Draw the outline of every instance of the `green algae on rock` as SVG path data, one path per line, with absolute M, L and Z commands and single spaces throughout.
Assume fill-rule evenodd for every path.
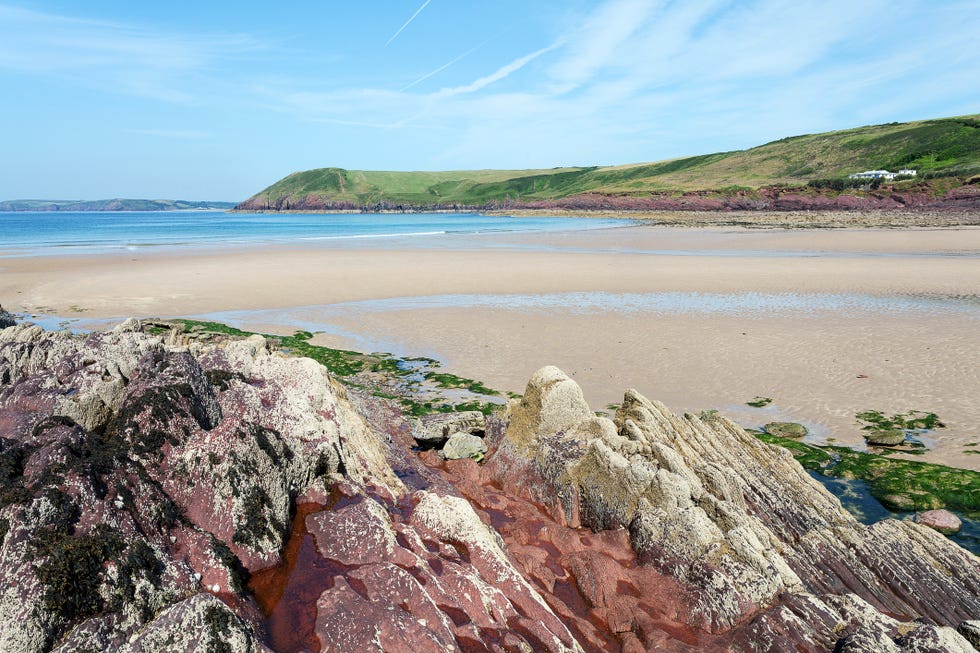
M 859 452 L 840 446 L 806 444 L 793 439 L 755 431 L 748 431 L 759 439 L 788 449 L 804 468 L 832 477 L 862 479 L 868 481 L 872 494 L 888 508 L 901 511 L 946 508 L 959 510 L 971 515 L 980 514 L 980 472 L 954 468 L 936 464 L 890 458 L 882 455 Z
M 308 358 L 320 363 L 347 385 L 365 389 L 375 396 L 398 401 L 409 416 L 418 417 L 434 413 L 478 411 L 489 415 L 503 400 L 499 392 L 477 381 L 441 371 L 439 361 L 423 357 L 402 358 L 385 353 L 369 354 L 312 344 L 315 334 L 305 330 L 297 331 L 291 336 L 270 335 L 247 331 L 216 322 L 186 319 L 144 321 L 143 329 L 160 335 L 173 332 L 171 337 L 207 340 L 217 337 L 244 338 L 255 335 L 262 335 L 285 353 Z
M 868 410 L 856 414 L 857 423 L 863 423 L 864 438 L 869 445 L 880 447 L 895 447 L 906 445 L 912 448 L 906 453 L 922 453 L 925 448 L 923 444 L 912 436 L 918 433 L 946 427 L 935 413 L 913 410 L 888 417 L 880 411 Z
M 808 431 L 802 424 L 791 422 L 770 422 L 763 427 L 766 432 L 777 437 L 790 438 L 801 438 L 807 435 Z

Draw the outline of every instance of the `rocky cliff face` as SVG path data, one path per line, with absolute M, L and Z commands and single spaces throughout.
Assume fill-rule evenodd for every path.
M 980 186 L 972 180 L 945 192 L 937 192 L 929 187 L 897 190 L 891 188 L 843 193 L 800 187 L 766 186 L 750 191 L 652 191 L 642 194 L 584 193 L 544 200 L 515 197 L 500 197 L 478 205 L 437 203 L 425 204 L 386 202 L 364 205 L 347 200 L 339 200 L 326 193 L 286 195 L 271 199 L 264 195 L 257 195 L 237 205 L 234 209 L 244 211 L 420 211 L 554 209 L 588 211 L 874 211 L 908 209 L 955 210 L 961 211 L 980 208 Z
M 721 650 L 754 651 L 970 651 L 969 641 L 952 629 L 980 616 L 980 566 L 976 558 L 922 525 L 890 521 L 862 527 L 784 452 L 757 441 L 725 418 L 680 417 L 630 390 L 614 421 L 592 415 L 577 386 L 554 367 L 532 377 L 525 397 L 483 424 L 486 460 L 445 460 L 433 450 L 417 453 L 411 426 L 392 403 L 348 391 L 311 360 L 285 357 L 260 337 L 205 343 L 146 333 L 132 320 L 110 332 L 77 337 L 19 324 L 0 329 L 0 651 L 23 651 L 564 651 Z

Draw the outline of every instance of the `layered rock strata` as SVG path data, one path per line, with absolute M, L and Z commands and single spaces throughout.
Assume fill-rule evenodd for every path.
M 822 485 L 810 478 L 785 450 L 762 443 L 722 416 L 676 416 L 661 404 L 628 390 L 613 420 L 591 414 L 577 385 L 556 368 L 543 368 L 533 376 L 523 399 L 512 406 L 509 425 L 485 468 L 489 477 L 544 507 L 552 519 L 570 527 L 626 531 L 638 561 L 678 580 L 682 589 L 686 624 L 709 634 L 729 633 L 731 650 L 828 650 L 841 645 L 853 650 L 869 637 L 888 650 L 959 650 L 966 643 L 951 628 L 980 614 L 980 565 L 977 558 L 930 529 L 908 521 L 885 520 L 869 527 L 858 523 Z M 648 633 L 634 632 L 642 641 Z

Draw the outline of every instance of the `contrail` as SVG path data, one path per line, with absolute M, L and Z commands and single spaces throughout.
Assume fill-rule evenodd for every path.
M 386 47 L 422 12 L 431 1 L 432 0 L 426 0 L 399 29 L 391 36 L 385 44 L 384 47 Z
M 474 47 L 453 59 L 447 63 L 417 79 L 401 89 L 400 92 L 403 92 L 411 88 L 425 80 L 439 73 L 453 65 L 474 52 L 478 50 L 488 43 L 489 39 Z

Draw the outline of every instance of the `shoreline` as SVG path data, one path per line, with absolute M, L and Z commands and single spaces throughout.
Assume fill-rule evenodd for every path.
M 255 214 L 322 214 L 326 215 L 393 214 L 474 214 L 504 217 L 570 217 L 626 219 L 668 226 L 707 227 L 739 226 L 749 228 L 830 229 L 859 228 L 937 228 L 973 226 L 980 226 L 980 210 L 968 208 L 935 208 L 831 209 L 802 210 L 798 209 L 718 210 L 683 209 L 662 210 L 535 208 L 493 209 L 474 207 L 463 209 L 281 209 L 229 209 L 228 213 Z
M 560 209 L 518 209 L 507 211 L 484 211 L 488 215 L 505 215 L 545 217 L 569 217 L 573 215 L 591 218 L 626 218 L 665 226 L 688 227 L 723 227 L 727 226 L 764 229 L 776 228 L 791 229 L 904 228 L 950 228 L 980 225 L 980 211 L 973 209 L 947 209 L 924 208 L 918 209 L 838 210 L 751 210 L 582 210 Z
M 344 334 L 355 334 L 412 355 L 437 354 L 448 372 L 483 381 L 496 389 L 517 391 L 538 366 L 555 363 L 579 380 L 595 410 L 622 400 L 615 394 L 630 386 L 675 408 L 745 413 L 739 421 L 770 415 L 740 406 L 757 394 L 773 397 L 772 419 L 811 423 L 816 435 L 850 445 L 862 444 L 853 414 L 866 410 L 932 410 L 949 425 L 923 460 L 980 470 L 980 456 L 967 454 L 972 425 L 980 422 L 980 409 L 971 398 L 980 383 L 980 354 L 975 346 L 978 320 L 972 311 L 980 284 L 980 228 L 823 230 L 640 226 L 587 231 L 496 234 L 485 238 L 446 239 L 441 246 L 425 249 L 400 244 L 256 247 L 65 257 L 30 257 L 0 259 L 0 301 L 8 310 L 80 318 L 207 316 L 224 311 L 301 315 L 281 325 L 285 334 L 317 324 L 332 326 L 335 333 L 317 336 L 318 344 L 350 349 Z M 749 309 L 723 314 L 666 311 L 656 298 L 676 296 L 683 302 L 729 301 L 740 296 L 755 298 Z M 830 296 L 877 297 L 866 311 L 860 301 L 814 312 Z M 795 297 L 782 312 L 766 313 L 752 307 L 783 295 Z M 919 297 L 934 303 L 936 308 L 910 312 L 896 308 Z M 604 299 L 571 311 L 590 292 Z M 483 303 L 453 305 L 453 297 L 479 297 Z M 622 310 L 633 295 L 641 302 L 631 314 Z M 966 313 L 943 309 L 968 304 Z M 492 303 L 497 296 L 507 298 L 511 305 Z

